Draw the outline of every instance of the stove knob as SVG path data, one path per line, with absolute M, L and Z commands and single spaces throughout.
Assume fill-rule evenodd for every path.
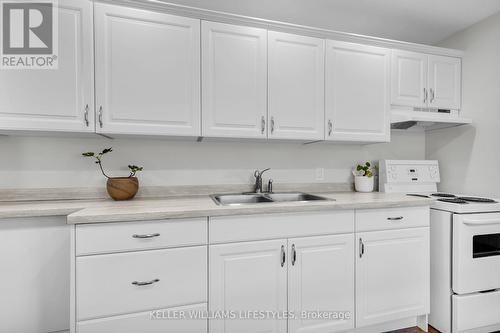
M 438 178 L 438 171 L 437 167 L 433 166 L 429 167 L 429 169 L 430 175 L 432 179 Z

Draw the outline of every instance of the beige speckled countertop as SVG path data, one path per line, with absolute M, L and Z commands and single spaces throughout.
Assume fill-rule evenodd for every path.
M 333 193 L 319 193 L 319 195 L 336 200 L 301 203 L 294 202 L 278 203 L 265 203 L 237 206 L 219 206 L 208 196 L 177 197 L 158 199 L 140 199 L 124 202 L 116 202 L 109 200 L 84 200 L 44 201 L 0 203 L 0 218 L 32 217 L 43 216 L 56 216 L 67 215 L 68 224 L 96 223 L 161 219 L 249 214 L 276 213 L 322 210 L 357 209 L 366 209 L 399 207 L 422 206 L 430 205 L 432 199 L 408 196 L 402 194 L 339 192 Z

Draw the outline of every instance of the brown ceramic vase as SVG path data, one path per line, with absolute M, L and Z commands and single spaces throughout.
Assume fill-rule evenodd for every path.
M 108 178 L 107 183 L 107 191 L 111 198 L 118 201 L 125 200 L 129 200 L 133 198 L 138 191 L 139 186 L 139 182 L 137 177 L 111 177 L 113 178 Z

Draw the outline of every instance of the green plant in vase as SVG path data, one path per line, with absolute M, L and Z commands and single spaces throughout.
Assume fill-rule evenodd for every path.
M 109 177 L 104 170 L 102 162 L 103 156 L 110 153 L 114 150 L 111 147 L 103 149 L 100 153 L 90 152 L 86 152 L 82 153 L 82 156 L 94 159 L 104 177 L 107 178 L 106 188 L 109 195 L 115 200 L 127 200 L 131 199 L 136 195 L 139 188 L 139 182 L 136 176 L 137 172 L 143 171 L 143 167 L 135 165 L 128 165 L 129 175 L 125 177 Z
M 373 177 L 373 169 L 370 162 L 366 162 L 364 165 L 358 164 L 356 168 L 357 173 L 358 171 L 358 176 Z
M 357 165 L 355 170 L 353 171 L 355 187 L 356 191 L 361 192 L 372 192 L 374 189 L 374 171 L 375 169 L 370 162 L 365 162 L 365 163 Z

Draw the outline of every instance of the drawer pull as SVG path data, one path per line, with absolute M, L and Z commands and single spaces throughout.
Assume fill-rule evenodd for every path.
M 144 286 L 151 285 L 160 281 L 159 279 L 153 279 L 155 280 L 147 281 L 134 281 L 133 280 L 132 285 L 139 286 Z
M 403 216 L 400 216 L 396 217 L 388 217 L 387 220 L 392 221 L 398 221 L 403 220 L 404 217 Z
M 154 233 L 152 234 L 135 234 L 132 236 L 133 238 L 144 239 L 152 238 L 160 236 L 160 234 L 158 233 Z

